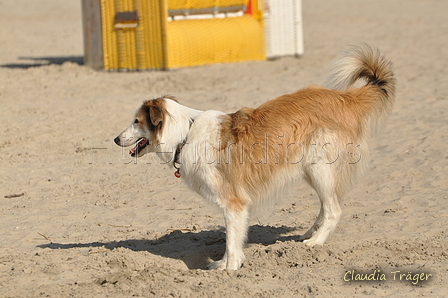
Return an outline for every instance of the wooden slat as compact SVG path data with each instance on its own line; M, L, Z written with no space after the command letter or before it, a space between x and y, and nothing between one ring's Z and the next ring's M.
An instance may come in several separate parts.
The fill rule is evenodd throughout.
M101 15L100 0L82 0L82 17L84 41L84 64L98 70L104 68L103 49L102 40L101 19Z

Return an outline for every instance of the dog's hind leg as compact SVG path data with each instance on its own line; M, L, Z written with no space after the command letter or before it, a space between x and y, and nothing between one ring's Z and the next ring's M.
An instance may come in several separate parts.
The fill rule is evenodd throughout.
M340 220L342 214L341 209L339 205L338 199L336 195L328 194L318 194L321 202L321 211L315 223L307 233L305 233L302 237L304 243L310 246L319 245L323 245L329 236L335 229Z
M320 210L318 216L316 220L312 226L305 234L301 235L299 239L300 241L304 241L310 239L320 226L322 226L324 210L323 212L323 205L321 202Z
M226 208L224 212L226 227L226 251L222 259L208 265L208 269L219 269L217 270L229 269L236 270L240 268L245 259L244 253L243 249L247 238L248 227L249 223L249 214L247 206L243 206L238 210L230 210Z
M340 220L342 214L339 202L339 198L336 187L337 188L335 176L332 170L332 164L314 164L310 166L309 171L307 171L307 180L312 187L316 190L321 204L320 211L316 221L313 225L301 238L303 242L310 246L319 245L323 245L327 238L335 229Z

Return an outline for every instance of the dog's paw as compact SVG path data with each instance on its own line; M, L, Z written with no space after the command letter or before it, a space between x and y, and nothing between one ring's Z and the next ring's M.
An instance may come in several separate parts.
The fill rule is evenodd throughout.
M299 241L304 242L311 239L316 234L317 230L317 226L312 226L307 232L300 236L299 237Z
M222 270L226 269L226 260L222 259L221 260L213 262L207 265L207 269L212 270Z
M312 237L309 237L305 234L298 237L298 239L299 242L304 242L311 238Z
M311 247L316 246L322 246L323 244L324 243L319 243L318 241L311 239L308 239L301 241L306 244L306 245Z

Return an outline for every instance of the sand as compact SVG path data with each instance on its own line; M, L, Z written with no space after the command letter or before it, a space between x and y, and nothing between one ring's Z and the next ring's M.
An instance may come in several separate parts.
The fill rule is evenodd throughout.
M447 0L385 0L303 1L305 54L302 58L286 57L273 61L224 64L160 72L120 73L97 72L83 65L82 31L80 1L23 0L0 2L0 297L358 297L367 296L424 297L446 297L448 278L448 116ZM166 94L176 95L183 104L200 109L215 109L230 113L243 106L255 107L272 98L325 80L325 67L348 45L361 42L377 46L394 64L398 84L397 101L387 129L374 148L368 173L344 198L342 220L336 231L323 247L310 248L295 240L313 223L319 209L315 192L303 182L292 186L269 215L252 217L249 240L245 252L247 260L239 271L206 271L205 264L222 257L225 246L224 222L219 210L191 191L173 175L174 169L150 157L137 163L111 141L129 122L140 102ZM363 274L375 280L358 281Z

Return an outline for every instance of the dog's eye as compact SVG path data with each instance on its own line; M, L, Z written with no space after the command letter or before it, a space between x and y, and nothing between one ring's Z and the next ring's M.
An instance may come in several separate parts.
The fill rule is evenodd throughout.
M134 124L138 124L139 122L139 120L137 119L135 119Z

